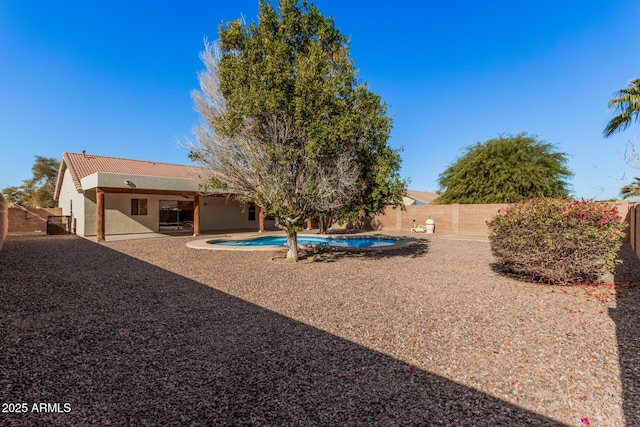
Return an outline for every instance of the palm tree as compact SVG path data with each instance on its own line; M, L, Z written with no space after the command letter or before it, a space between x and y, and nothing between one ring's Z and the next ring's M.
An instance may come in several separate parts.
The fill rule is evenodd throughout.
M618 131L627 129L633 121L640 122L640 79L634 79L629 82L629 87L619 91L614 94L615 98L611 99L608 104L609 108L614 110L618 113L608 124L603 132L604 136L607 137Z
M640 196L640 178L636 177L635 177L633 183L626 185L621 188L620 193L622 195L623 199L626 199L632 197Z

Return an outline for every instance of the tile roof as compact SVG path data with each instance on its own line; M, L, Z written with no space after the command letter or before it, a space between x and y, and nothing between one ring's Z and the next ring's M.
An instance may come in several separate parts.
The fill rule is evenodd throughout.
M98 172L150 176L173 178L196 179L199 175L203 175L204 169L200 167L166 163L119 158L104 156L100 156L83 153L70 153L66 152L62 154L61 170L58 179L60 180L64 171L64 167L68 168L75 186L78 191L82 190L80 179Z
M407 196L415 200L422 201L420 202L430 203L439 196L437 193L412 190L407 190Z

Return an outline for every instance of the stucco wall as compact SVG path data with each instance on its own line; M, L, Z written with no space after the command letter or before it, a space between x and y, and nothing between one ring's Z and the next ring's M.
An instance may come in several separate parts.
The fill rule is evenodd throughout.
M200 197L200 225L201 231L208 231L225 230L242 229L259 230L259 208L256 206L255 221L249 221L248 217L249 215L248 210L243 212L240 203L230 198L222 197Z
M79 235L84 235L85 228L85 224L82 220L84 217L85 203L83 194L78 192L73 182L69 169L66 169L58 197L58 205L62 210L62 215L68 215L72 217L72 221L75 221L75 232Z
M105 231L107 235L136 233L159 232L159 216L160 200L171 200L186 201L184 197L174 196L116 193L105 193ZM238 230L240 229L259 230L258 209L256 207L255 220L250 222L248 211L242 211L240 203L234 200L223 197L200 197L200 231ZM96 195L94 190L89 190L85 192L84 211L84 221L82 227L77 225L77 234L87 236L96 236ZM131 198L147 199L147 215L131 216ZM267 229L273 229L273 221L264 221ZM73 202L74 214L78 213ZM78 218L82 217L78 214Z
M78 216L78 223L82 222L82 227L78 225L77 233L78 235L87 236L96 236L96 194L95 189L84 191L83 206L83 216ZM82 228L82 233L80 231L81 227Z
M134 233L157 232L159 228L159 196L106 193L105 196L105 229L107 234L123 234ZM131 215L131 201L133 198L138 199L147 199L147 215Z
M159 200L185 200L175 196L167 196L136 194L106 193L104 198L105 208L105 231L107 235L120 234L128 234L154 232L158 232L159 228ZM97 210L95 190L89 190L85 192L86 198L84 205L85 209L84 236L96 236L96 214ZM147 215L131 215L131 199L147 199Z

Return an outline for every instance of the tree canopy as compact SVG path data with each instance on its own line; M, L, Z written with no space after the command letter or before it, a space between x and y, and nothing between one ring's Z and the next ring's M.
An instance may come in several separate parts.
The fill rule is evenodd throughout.
M630 126L633 121L640 122L640 79L635 79L630 81L628 87L620 90L614 94L614 98L609 101L609 108L618 114L610 120L603 132L605 137L609 137L616 132L625 130Z
M514 202L540 196L565 198L569 195L567 179L573 174L566 167L567 159L566 154L553 151L555 146L523 133L513 136L502 136L464 148L466 153L439 175L440 196L433 202L439 204L459 203L461 204Z
M640 196L640 177L635 177L632 183L626 185L621 188L620 193L624 199Z
M247 25L240 19L220 26L218 43L207 43L201 56L206 68L199 76L201 90L194 93L195 106L204 119L196 132L197 143L192 149L191 158L212 170L213 182L236 194L240 200L254 202L276 219L276 224L288 232L289 258L297 259L296 234L304 220L322 215L348 214L359 208L368 212L381 211L388 202L400 202L405 183L399 178L400 155L386 144L392 123L379 96L357 81L357 72L349 55L348 41L335 26L331 18L324 17L312 3L293 0L280 0L277 9L263 0L259 4L258 22Z
M59 163L57 159L39 156L35 156L35 160L32 169L32 178L23 181L22 186L15 186L7 187L2 190L3 195L11 205L33 208L38 208L55 207L55 202L53 198Z

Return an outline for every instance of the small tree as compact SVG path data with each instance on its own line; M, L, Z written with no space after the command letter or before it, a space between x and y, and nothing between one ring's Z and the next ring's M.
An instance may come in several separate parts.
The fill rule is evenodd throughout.
M357 207L373 186L368 182L374 168L381 170L379 158L388 153L386 143L390 121L384 114L386 109L378 97L357 81L346 38L334 27L333 19L325 18L311 3L303 2L300 7L295 0L280 0L277 10L264 1L259 2L259 21L248 26L237 20L220 27L219 48L206 42L202 58L207 69L199 75L201 91L194 93L196 108L203 118L202 124L196 131L197 146L192 147L191 158L211 169L213 181L236 194L241 201L253 201L275 218L277 226L287 231L288 258L297 260L297 232L306 219ZM390 167L386 178L392 181L397 168ZM366 162L362 158L368 150L372 159Z
M34 208L43 207L55 207L55 202L53 198L59 163L57 159L39 156L35 156L35 160L31 170L33 175L31 179L24 180L22 186L13 186L4 188L2 192L4 196L10 204L18 206Z
M553 145L523 133L515 136L503 136L465 148L466 153L439 175L441 195L433 202L439 204L461 203L461 204L514 202L539 196L567 198L569 193L566 179L573 175L566 167L567 158L564 153L554 152Z

